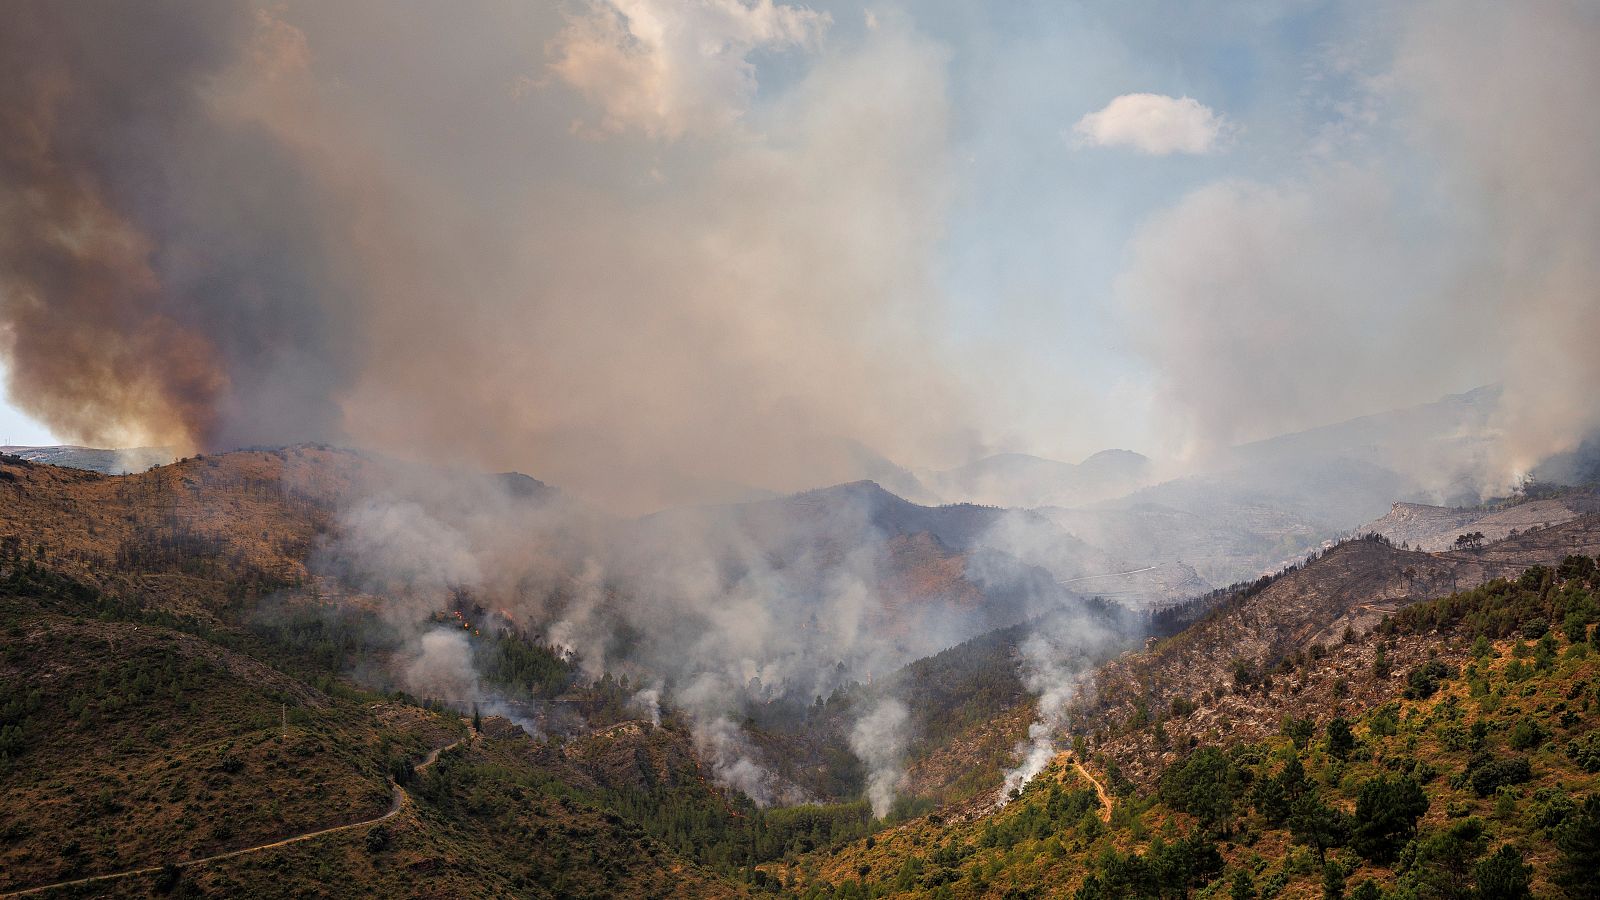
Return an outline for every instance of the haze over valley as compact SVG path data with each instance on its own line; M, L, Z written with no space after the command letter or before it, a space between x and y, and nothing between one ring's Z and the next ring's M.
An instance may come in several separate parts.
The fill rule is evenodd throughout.
M0 775L0 896L837 897L1590 897L1600 850L1600 263L1600 10L1577 0L1500 4L860 4L766 0L615 0L447 6L231 2L122 4L20 2L0 19Z

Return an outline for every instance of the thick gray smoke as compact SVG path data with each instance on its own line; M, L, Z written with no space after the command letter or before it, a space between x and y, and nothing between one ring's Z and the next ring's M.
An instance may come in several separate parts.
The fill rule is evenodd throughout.
M471 700L480 696L479 680L473 665L470 643L466 635L459 630L448 628L435 628L422 634L416 645L415 653L404 662L401 674L405 688L416 696L458 702Z
M194 449L333 438L410 455L528 471L628 511L848 480L862 471L841 435L911 464L933 464L1013 431L970 393L1025 394L1005 384L1038 365L1000 350L952 359L939 246L965 183L947 50L899 15L832 15L798 3L636 0L453 8L377 3L158 2L136 8L23 0L0 13L0 336L13 401L72 440ZM1579 0L1413 5L1363 18L1312 56L1307 80L1358 85L1289 161L1202 187L1146 223L1131 244L1117 294L1178 456L1502 380L1507 396L1482 481L1503 483L1598 425L1589 394L1599 375L1583 341L1595 323L1596 126L1587 104L1597 85L1595 10ZM1218 155L1236 159L1256 149L1247 127Z
M1504 432L1499 477L1521 475L1551 453L1569 450L1600 425L1600 405L1594 401L1600 369L1592 338L1600 328L1600 180L1600 116L1595 115L1594 99L1600 91L1600 8L1581 0L1546 0L1505 5L1477 0L1468 4L1431 2L1411 18L1396 66L1397 79L1414 87L1419 136L1446 167L1450 183L1468 197L1486 235L1473 288L1464 288L1450 314L1460 316L1481 300L1495 310L1493 330L1469 350L1504 353L1506 394L1499 423Z
M688 714L696 745L716 780L764 805L816 799L784 778L740 726L750 712L781 703L801 713L821 698L973 635L974 623L946 613L935 597L920 616L902 607L915 603L892 591L893 561L888 537L872 520L885 494L847 490L738 507L693 509L623 521L595 515L551 490L530 490L522 480L469 475L378 461L377 474L356 488L312 566L356 590L355 602L376 604L388 626L404 641L397 681L419 697L482 701L490 711L495 689L473 672L471 642L444 612L460 604L483 607L486 622L513 626L572 655L587 679L624 675L643 686L628 702L632 712L659 725L664 702ZM868 797L880 816L894 799L908 737L904 704L884 698L856 711L843 739L865 764Z
M799 489L860 477L863 443L909 465L933 465L1009 429L971 401L967 381L1005 383L997 358L950 358L940 254L967 160L953 133L948 51L899 15L837 18L792 2L613 0L473 7L376 2L155 2L138 6L64 0L17 0L0 11L0 337L13 400L71 440L193 449L331 439L470 468L529 471L617 512ZM1201 186L1139 230L1117 289L1182 456L1503 378L1506 389L1477 478L1492 489L1600 425L1600 361L1588 343L1600 329L1600 116L1600 24L1592 4L1563 0L1473 2L1378 17L1401 38L1371 51L1366 99L1286 172ZM741 704L818 696L969 636L971 619L906 617L874 544L873 510L856 501L748 515L702 508L619 522L548 497L542 486L396 469L344 509L316 566L377 597L406 642L400 678L418 692L477 691L463 637L428 623L459 591L574 654L591 678L612 670L671 679L717 776L765 803L794 797L738 727ZM1049 757L1080 658L1108 640L1091 622L1050 620L1024 648L1041 716L1009 785L1022 785ZM892 702L863 712L853 742L866 764L875 811L890 802L900 762L903 719ZM1022 546L1031 529L1004 538L1018 559L1059 553L1053 536ZM1404 133L1408 153L1368 151L1364 132ZM760 84L754 60L778 60L780 75ZM1248 152L1249 129L1233 134L1229 153Z
M904 458L934 457L959 444L960 395L928 334L940 314L930 274L948 189L943 53L902 21L834 39L829 16L784 3L595 3L452 8L376 3L160 3L138 7L40 1L8 5L0 29L0 338L14 402L75 441L199 449L331 439L421 457L533 472L614 507L637 510L764 489L792 490L860 477L844 435ZM806 74L755 102L754 54L803 56Z
M661 723L661 691L657 686L638 691L630 698L629 706L649 720L654 727L659 727Z

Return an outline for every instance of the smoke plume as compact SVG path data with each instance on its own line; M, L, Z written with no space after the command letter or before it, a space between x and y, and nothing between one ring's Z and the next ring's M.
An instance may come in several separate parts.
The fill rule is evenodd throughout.
M1464 307L1484 294L1497 311L1495 329L1475 350L1499 350L1505 354L1502 477L1516 477L1552 453L1569 450L1600 425L1600 407L1594 400L1600 365L1589 338L1600 330L1600 198L1600 118L1593 113L1593 99L1600 90L1600 13L1592 4L1570 0L1537 0L1514 5L1474 2L1465 6L1432 2L1412 16L1396 67L1398 78L1414 86L1419 136L1446 166L1450 183L1471 198L1486 230L1481 293L1467 293L1457 302Z
M337 210L328 209L318 181L284 145L229 107L241 78L269 76L247 70L273 65L253 39L256 22L245 5L225 2L187 7L172 3L145 8L38 3L10 7L0 37L0 119L9 137L0 153L0 322L14 399L69 436L115 445L230 446L337 436L339 415L329 396L347 385L354 373L348 361L358 339L351 319L349 273L334 255Z
M941 313L930 273L946 200L946 106L942 51L904 23L830 40L830 17L790 3L595 1L568 10L479 8L475 15L386 4L163 3L137 9L33 1L8 8L0 35L0 119L10 137L0 155L0 337L14 402L75 441L207 450L308 440L342 441L407 455L533 472L614 507L637 510L761 489L792 490L859 477L841 436L914 458L955 446L961 395L928 334ZM767 93L748 57L761 52L805 59L805 75ZM375 33L428 35L373 43Z
M867 793L875 817L882 818L888 814L904 775L903 761L906 739L906 728L909 712L904 703L892 698L884 698L855 723L849 737L849 747L867 767Z
M1035 721L1030 725L1027 738L1013 749L1020 760L1016 766L1005 771L1002 786L996 797L996 804L1003 805L1047 766L1057 753L1057 737L1068 724L1066 715L1069 704L1086 688L1090 665L1108 648L1116 644L1118 637L1108 624L1076 611L1065 609L1043 616L1021 645L1023 684L1037 696Z
M1370 62L1363 99L1336 124L1319 133L1300 164L1279 180L1230 179L1203 186L1145 224L1133 242L1118 291L1143 352L1159 369L1158 389L1176 454L1199 455L1230 444L1423 401L1479 384L1503 381L1504 397L1485 437L1497 450L1478 459L1434 461L1461 468L1487 492L1505 491L1544 457L1571 449L1600 423L1593 395L1600 369L1586 339L1600 328L1600 266L1592 249L1600 238L1600 122L1589 107L1600 82L1600 19L1592 5L1564 0L1521 3L1422 4L1378 21L1399 35L1383 59Z

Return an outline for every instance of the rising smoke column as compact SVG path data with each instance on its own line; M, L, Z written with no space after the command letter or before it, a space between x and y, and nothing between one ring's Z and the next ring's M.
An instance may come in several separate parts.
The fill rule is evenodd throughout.
M1504 353L1505 396L1499 422L1504 434L1497 475L1503 487L1551 454L1570 450L1600 427L1600 405L1594 401L1600 381L1600 357L1592 346L1600 328L1600 158L1600 118L1593 107L1600 88L1600 10L1583 0L1538 0L1508 5L1479 1L1464 4L1427 2L1410 15L1395 66L1397 80L1411 87L1416 136L1443 162L1452 187L1468 198L1486 233L1475 281L1481 294L1466 293L1457 303L1481 303L1497 310L1494 331L1472 350Z
M1041 623L1021 644L1023 684L1037 696L1037 716L1029 728L1027 738L1013 749L1020 759L1016 766L1005 771L1002 786L996 798L997 805L1003 805L1011 798L1011 794L1025 786L1050 763L1057 751L1057 736L1067 724L1066 714L1069 703L1078 695L1087 675L1082 671L1086 660L1082 655L1100 634L1099 629L1081 620L1070 622Z
M882 818L888 815L904 775L903 760L907 737L906 732L909 711L903 702L893 698L882 698L853 724L848 741L851 750L867 768L867 795L875 817Z
M74 441L213 449L325 439L415 457L531 472L614 508L638 512L761 489L794 490L861 477L846 435L897 457L965 445L959 393L930 336L942 312L933 272L950 190L944 50L905 24L824 46L832 20L797 4L635 2L475 7L468 12L396 5L220 2L108 9L81 3L16 3L0 12L0 120L12 138L0 152L0 338L14 402ZM802 64L780 90L758 85L754 56L783 53Z
M338 433L338 411L329 399L351 376L349 298L326 234L319 188L278 139L227 105L237 83L270 65L259 53L255 20L241 3L104 5L70 3L16 3L6 7L0 45L0 223L0 351L9 357L13 399L65 434L95 443L141 443L206 448L333 437Z

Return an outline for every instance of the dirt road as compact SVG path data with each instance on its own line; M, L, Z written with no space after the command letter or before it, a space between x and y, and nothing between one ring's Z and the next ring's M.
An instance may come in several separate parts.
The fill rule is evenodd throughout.
M1112 799L1101 783L1076 759L1069 757L1073 770L1090 784L1096 793L1101 805L1100 816L1103 822L1109 823L1112 812Z
M174 862L178 868L187 868L290 845L336 833L369 827L393 817L411 802L408 794L397 784L392 784L392 801L389 809L380 816L362 821L306 832L270 842L195 859ZM93 884L123 878L157 873L164 867L157 865L47 884L0 894L0 898L21 897L61 888ZM435 763L441 754L464 743L469 738L462 738L450 744L431 750L424 759L412 769L419 775Z

